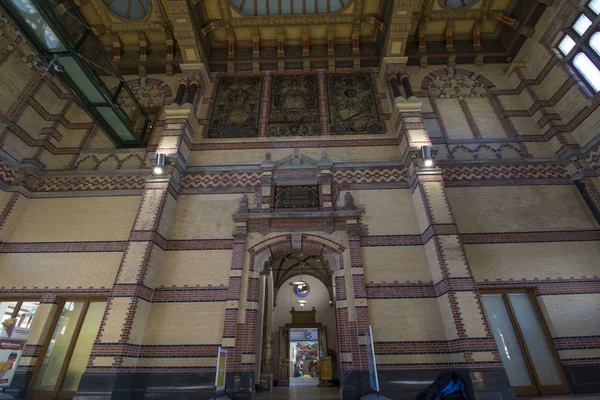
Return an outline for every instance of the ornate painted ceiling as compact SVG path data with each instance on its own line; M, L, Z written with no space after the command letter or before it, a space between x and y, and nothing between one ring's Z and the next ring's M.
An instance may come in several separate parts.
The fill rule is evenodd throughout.
M232 5L238 10L248 15L279 15L302 14L322 14L326 13L337 12L350 4L352 0L260 0L232 0Z
M201 0L77 0L84 14L123 73L173 73L182 62L204 62L212 72L259 71L264 70L359 69L379 66L382 56L407 56L409 65L509 62L531 33L546 7L545 0Z

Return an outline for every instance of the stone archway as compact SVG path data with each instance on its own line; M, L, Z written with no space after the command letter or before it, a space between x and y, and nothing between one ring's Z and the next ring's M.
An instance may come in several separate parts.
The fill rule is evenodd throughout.
M273 237L255 244L247 250L250 269L272 282L272 296L269 300L272 306L268 310L269 314L261 317L266 318L270 321L273 311L276 305L273 300L277 298L277 294L283 283L297 275L298 269L277 269L278 265L282 265L285 258L292 254L302 254L303 262L312 259L324 266L324 270L309 269L304 271L304 275L309 275L321 281L327 290L330 299L334 305L333 300L337 298L346 298L347 296L343 273L343 254L347 247L329 239L316 235L301 233L291 233ZM262 341L272 344L272 328L269 324ZM272 363L266 363L266 373L272 373L277 367L277 359ZM265 350L265 358L271 359L271 347ZM340 347L340 336L336 328L336 342ZM257 332L257 341L261 341L261 332ZM257 325L261 326L261 321L257 321ZM336 309L335 315L336 319L338 314ZM277 355L275 350L272 356ZM261 309L262 304L258 303Z

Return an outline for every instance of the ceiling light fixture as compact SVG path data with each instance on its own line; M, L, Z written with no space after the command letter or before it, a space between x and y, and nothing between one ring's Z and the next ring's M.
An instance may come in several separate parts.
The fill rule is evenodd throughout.
M434 166L434 162L432 156L431 147L429 146L421 146L421 154L424 161L424 166L428 168L430 168Z
M153 172L155 175L159 175L163 174L166 160L166 155L164 154L156 154L156 163L153 169Z

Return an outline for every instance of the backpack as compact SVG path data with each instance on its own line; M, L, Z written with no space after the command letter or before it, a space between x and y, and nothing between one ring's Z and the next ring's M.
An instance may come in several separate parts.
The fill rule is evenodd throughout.
M450 374L442 374L430 385L428 389L420 394L417 398L419 400L469 400L466 389L464 384L454 372Z

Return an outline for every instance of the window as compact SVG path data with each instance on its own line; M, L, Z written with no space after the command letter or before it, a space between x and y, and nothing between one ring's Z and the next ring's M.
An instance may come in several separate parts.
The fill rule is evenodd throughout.
M569 393L568 387L566 378L560 364L560 359L554 346L548 329L533 293L527 290L482 290L481 293L488 320L510 383L516 395L526 395L531 396Z
M576 15L572 24L562 32L557 43L556 48L558 52L562 57L564 62L570 63L574 68L575 73L582 77L588 85L591 90L595 93L600 91L600 8L600 0L590 0Z
M14 319L14 323L10 324L15 327L20 328L29 329L36 312L39 302L35 301L20 300L6 301L0 302L0 323L10 319ZM0 332L0 335L5 334L8 336L8 331L0 324L0 330L4 329L4 332ZM10 330L12 334L12 329L10 329Z

